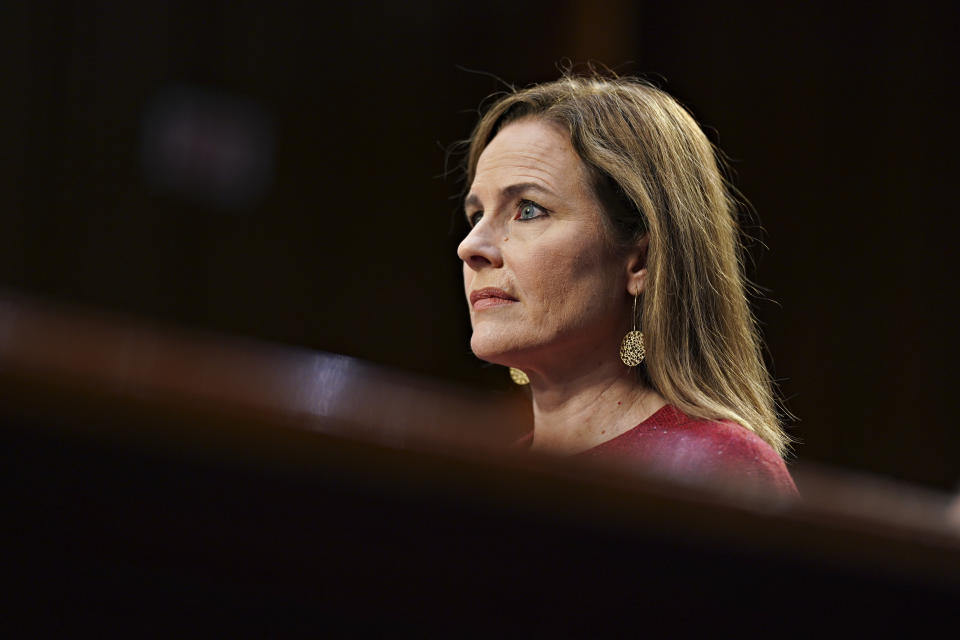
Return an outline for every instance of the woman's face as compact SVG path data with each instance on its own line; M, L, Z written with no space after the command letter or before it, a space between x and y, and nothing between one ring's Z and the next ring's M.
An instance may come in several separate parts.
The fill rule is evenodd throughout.
M464 209L472 228L457 250L463 262L465 288L473 330L471 348L479 358L532 372L553 374L556 367L589 366L617 358L618 346L624 332L629 330L632 299L627 288L629 269L628 258L612 250L601 206L592 188L587 171L563 130L551 123L532 118L516 121L503 128L482 152Z

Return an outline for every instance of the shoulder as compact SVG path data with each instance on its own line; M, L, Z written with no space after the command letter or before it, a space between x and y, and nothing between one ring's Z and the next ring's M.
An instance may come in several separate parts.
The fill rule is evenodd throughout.
M590 457L605 457L632 458L652 471L685 482L711 482L726 481L746 490L770 491L792 496L797 495L796 488L783 460L771 446L753 432L732 421L692 418L674 407L668 405L630 431L587 452Z

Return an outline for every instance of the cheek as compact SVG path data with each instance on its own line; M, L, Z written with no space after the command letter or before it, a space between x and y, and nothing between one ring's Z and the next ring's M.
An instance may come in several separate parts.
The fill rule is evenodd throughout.
M562 251L554 250L533 250L518 268L518 275L522 280L529 294L549 305L565 287L569 285L574 265L570 263L573 258Z
M558 243L532 251L517 269L519 278L525 285L528 295L536 299L542 318L543 326L591 324L596 320L594 316L610 308L617 285L617 268L611 261L604 258L604 249L596 242L584 242L582 237L568 243Z
M590 287L598 279L599 273L603 268L596 249L592 244L573 241L569 242L536 247L525 258L521 267L525 281L533 290L537 296L552 305L562 304L565 294L571 294Z

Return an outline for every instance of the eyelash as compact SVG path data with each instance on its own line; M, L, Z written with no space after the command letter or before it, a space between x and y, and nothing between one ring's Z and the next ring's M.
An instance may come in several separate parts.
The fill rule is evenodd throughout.
M526 199L521 199L518 203L518 214L514 219L521 222L528 222L545 217L549 212L544 207L533 201ZM533 207L539 210L541 214L534 217L525 219L520 217L520 212L527 206Z
M518 215L512 219L521 222L528 222L548 216L549 212L546 208L531 200L527 199L522 199L517 202ZM536 207L542 214L531 218L520 218L520 211L527 206ZM472 228L477 224L483 215L483 211L477 211L467 216L468 225Z

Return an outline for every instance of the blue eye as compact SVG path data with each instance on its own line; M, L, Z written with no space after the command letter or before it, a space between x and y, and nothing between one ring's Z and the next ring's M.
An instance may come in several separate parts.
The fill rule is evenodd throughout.
M524 221L536 219L546 215L546 211L542 207L531 201L523 200L519 204L518 220Z

